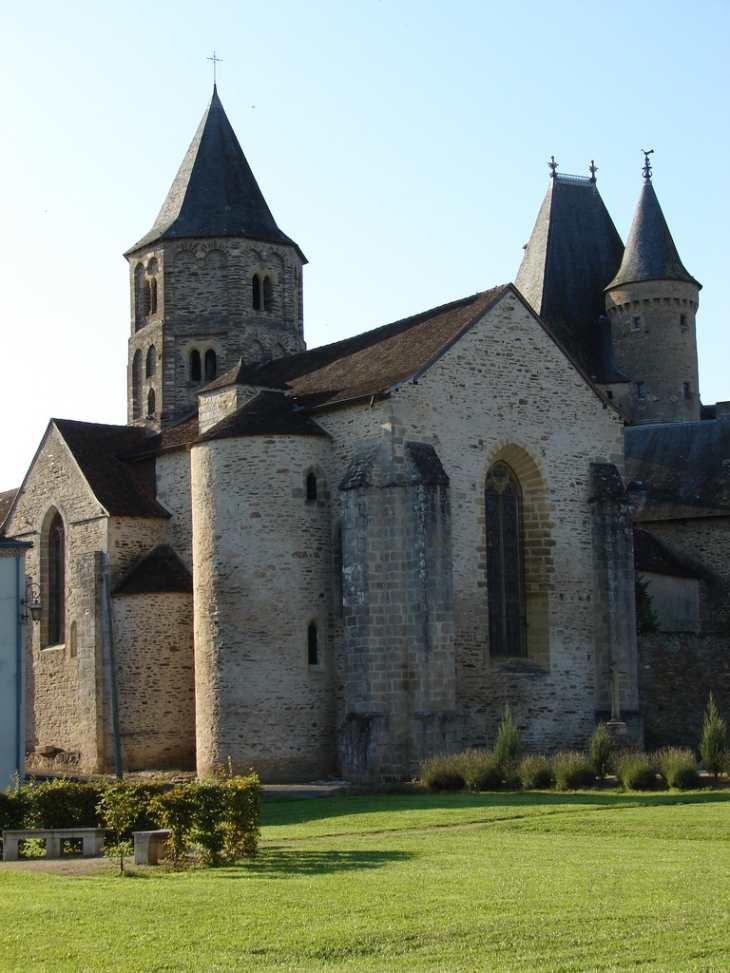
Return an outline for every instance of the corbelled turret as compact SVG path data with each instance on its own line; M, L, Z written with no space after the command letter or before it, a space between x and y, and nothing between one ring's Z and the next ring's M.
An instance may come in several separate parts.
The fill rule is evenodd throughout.
M303 350L302 291L302 266L307 261L297 244L279 229L250 168L214 87L212 98L152 229L124 255L129 260L132 288L132 332L129 344L128 389L128 421L157 430L171 424L195 407L197 391L240 358L252 364Z

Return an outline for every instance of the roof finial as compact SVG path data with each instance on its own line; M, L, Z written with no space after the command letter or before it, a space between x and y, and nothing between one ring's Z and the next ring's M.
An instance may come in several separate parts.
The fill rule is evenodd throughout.
M553 155L548 165L551 171L550 176L551 179L555 179L556 175L556 171L558 167L558 163L555 160Z
M216 67L217 63L222 63L222 59L217 58L215 50L214 49L214 53L212 57L205 58L213 62L214 82L214 88L217 82L216 75Z
M597 180L596 175L598 168L595 164L594 160L592 159L589 167L590 177L590 182L596 183Z
M641 150L645 157L645 161L643 171L644 180L647 182L651 180L652 168L649 162L649 155L653 154L655 150Z

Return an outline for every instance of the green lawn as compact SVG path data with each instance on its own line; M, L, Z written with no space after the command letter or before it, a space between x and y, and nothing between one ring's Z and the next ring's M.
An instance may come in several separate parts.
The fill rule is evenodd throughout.
M147 869L121 879L108 872L80 878L0 868L0 970L57 973L93 971L221 971L272 970L513 971L718 971L730 971L730 792L685 795L548 794L351 797L264 803L262 852L255 863L234 868L176 873Z

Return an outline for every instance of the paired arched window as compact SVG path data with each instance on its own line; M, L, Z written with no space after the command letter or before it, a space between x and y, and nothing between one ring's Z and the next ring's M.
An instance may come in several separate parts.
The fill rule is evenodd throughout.
M188 358L188 369L190 381L198 383L204 380L208 382L212 381L217 375L217 356L215 350L209 348L202 354L197 348L190 351Z
M64 523L60 513L56 512L51 520L46 537L47 572L47 587L46 598L48 614L47 619L47 634L46 645L51 646L63 643L65 636L65 570L66 564Z
M273 283L270 276L259 273L255 273L252 278L252 303L254 310L270 311L272 309L273 297Z
M521 513L521 489L515 473L504 462L498 462L488 471L485 487L486 557L490 654L496 655L520 656L524 654Z

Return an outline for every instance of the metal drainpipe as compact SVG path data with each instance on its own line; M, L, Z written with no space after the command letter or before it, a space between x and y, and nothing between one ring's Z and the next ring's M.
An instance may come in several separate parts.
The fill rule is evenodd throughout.
M115 765L115 773L117 780L122 780L123 775L119 719L116 676L114 641L111 598L108 572L105 570L103 578L105 597L110 673L110 698L112 714L113 741Z
M21 565L24 565L24 551L21 557L21 551L16 549L15 553L16 567L16 596L17 612L16 635L16 767L19 782L23 783L24 771L24 760L25 750L24 729L22 717L23 709L23 676L24 668L22 626L24 621L21 603L21 591L24 595L24 586L21 588Z

